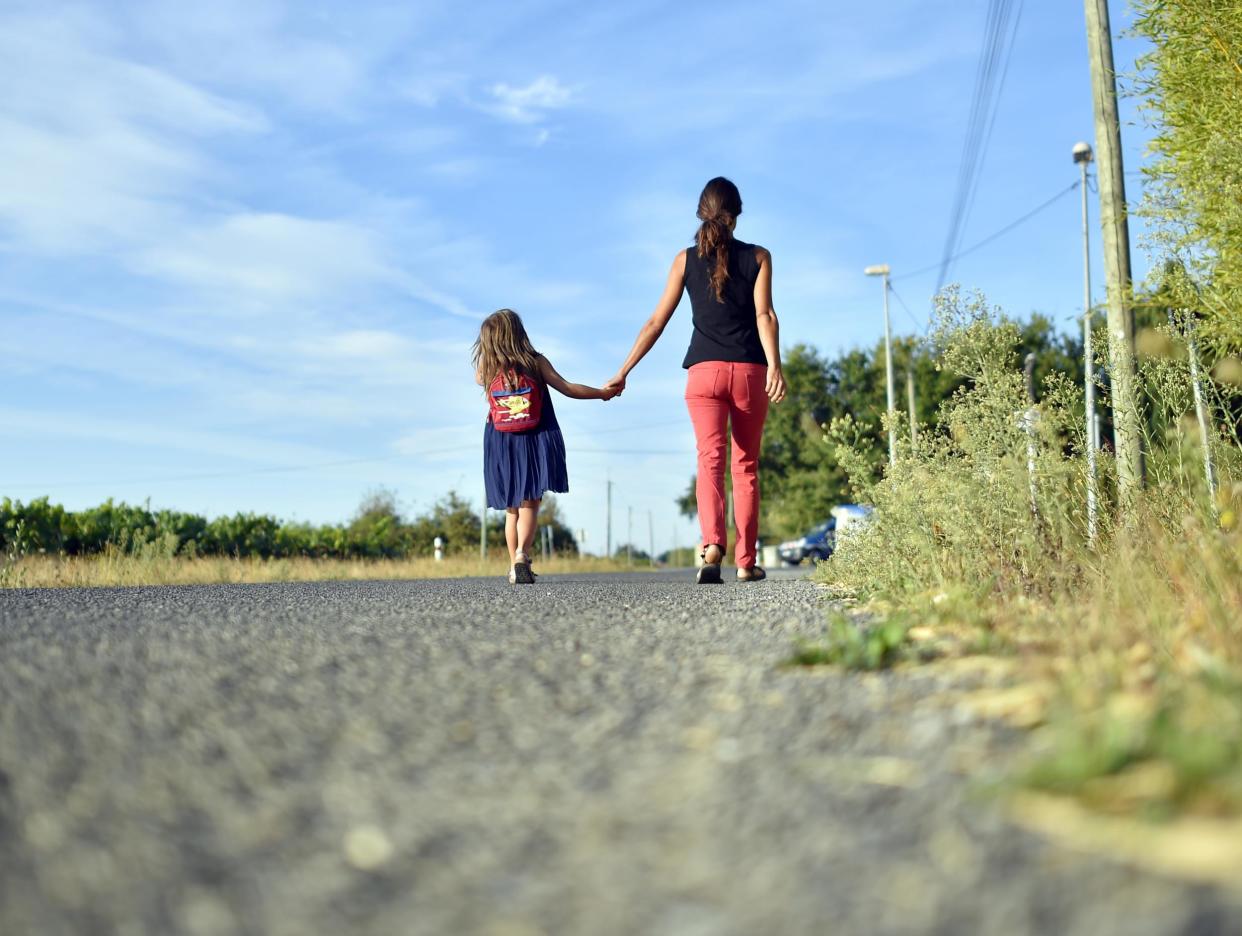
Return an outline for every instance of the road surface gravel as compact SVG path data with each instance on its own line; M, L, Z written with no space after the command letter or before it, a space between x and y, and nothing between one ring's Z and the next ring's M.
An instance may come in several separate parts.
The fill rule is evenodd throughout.
M1242 932L1242 903L1233 895L1150 875L1100 858L1064 851L1010 825L988 788L1018 744L1017 736L947 703L946 675L916 670L867 675L783 667L796 636L822 632L827 604L815 585L786 574L755 585L692 586L687 573L545 578L525 589L495 579L0 592L0 934L78 934L407 934L732 936L736 934L1202 934Z

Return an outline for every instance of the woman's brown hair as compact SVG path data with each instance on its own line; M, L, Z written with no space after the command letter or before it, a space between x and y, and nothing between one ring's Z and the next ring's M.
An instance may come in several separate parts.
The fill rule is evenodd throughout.
M742 210L742 201L737 187L729 180L723 177L717 177L710 180L703 189L699 201L697 216L702 222L695 236L698 257L702 259L715 258L710 278L717 300L723 302L723 290L728 277L728 261L729 245L733 238L732 227Z
M482 323L479 335L472 349L472 360L479 380L484 387L488 387L502 373L506 375L506 385L513 390L515 376L519 374L535 380L540 380L539 353L534 349L518 314L510 309L502 309L488 316Z

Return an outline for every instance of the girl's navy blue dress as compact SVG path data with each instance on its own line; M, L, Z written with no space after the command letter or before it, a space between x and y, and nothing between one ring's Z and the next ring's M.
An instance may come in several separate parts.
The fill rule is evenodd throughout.
M565 446L549 392L545 385L540 424L536 429L525 432L498 432L488 418L484 434L484 474L488 507L496 509L516 508L525 500L539 500L548 492L564 493L569 491L567 474Z

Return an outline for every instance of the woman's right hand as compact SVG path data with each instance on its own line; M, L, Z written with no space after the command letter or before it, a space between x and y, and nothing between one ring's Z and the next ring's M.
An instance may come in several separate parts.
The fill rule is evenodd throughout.
M765 389L771 403L779 403L786 397L786 387L781 366L771 364L768 368Z

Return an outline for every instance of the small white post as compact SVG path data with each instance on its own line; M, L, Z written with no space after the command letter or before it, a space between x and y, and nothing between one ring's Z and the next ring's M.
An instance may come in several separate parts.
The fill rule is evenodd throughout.
M442 537L436 536L433 541L434 549L434 557L436 562L443 561L444 555L443 547L444 543Z

